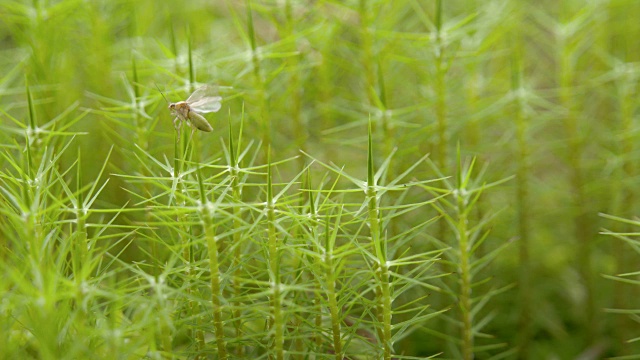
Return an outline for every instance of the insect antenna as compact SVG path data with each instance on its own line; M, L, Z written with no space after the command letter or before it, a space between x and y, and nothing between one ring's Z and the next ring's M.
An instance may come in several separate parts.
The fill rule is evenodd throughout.
M170 103L163 93L162 92L159 87L156 83L154 83L156 87L162 96L169 105Z

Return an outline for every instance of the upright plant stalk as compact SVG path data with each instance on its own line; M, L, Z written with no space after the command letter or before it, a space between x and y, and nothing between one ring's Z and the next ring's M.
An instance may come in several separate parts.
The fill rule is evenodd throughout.
M306 144L307 136L302 119L302 102L299 65L300 59L300 55L293 55L288 60L292 72L290 79L290 90L291 94L290 98L291 104L291 114L293 123L293 127L296 146L296 150L306 151ZM292 7L291 0L286 0L285 5L286 30L285 37L291 40L292 48L292 52L297 52L295 37L295 21ZM298 157L299 170L303 169L305 165L305 161L304 157Z
M228 359L225 340L224 329L222 318L222 310L221 301L222 295L220 283L221 282L217 244L216 227L214 219L215 213L214 214L215 206L207 198L199 166L198 168L198 179L205 236L207 244L210 274L211 274L210 282L212 298L212 307L214 327L218 355L219 359L224 360Z
M168 204L177 208L184 208L186 205L185 201L178 194L184 193L185 187L182 172L184 166L187 161L191 159L189 148L186 137L190 136L184 131L176 132L176 140L174 143L174 156L173 181L177 182L172 198L175 204ZM187 279L190 279L191 270L190 267L193 262L189 237L192 232L186 221L188 215L183 212L178 211L176 214L177 234L182 250L182 256L187 265L186 272ZM167 335L163 333L165 351L170 351L171 342ZM189 302L187 306L189 310L189 316L193 316L195 311L193 302ZM200 351L203 342L196 333L196 345ZM189 286L186 289L187 294L190 295L193 287ZM191 335L192 329L187 330ZM165 348L169 346L168 350Z
M317 252L318 248L313 246L317 241L320 232L317 212L311 187L311 175L308 167L299 173L306 172L306 178L302 183L297 197L301 215L306 213L307 219L302 221L301 226L296 226L291 233L291 239L299 239L307 243L306 250L310 252L306 255L294 257L295 276L299 282L308 284L310 291L294 293L292 301L303 304L310 304L310 311L296 313L288 326L299 328L304 328L306 324L312 324L305 316L309 316L313 320L317 329L322 329L322 318L321 283L318 276L314 276L312 270L320 261L309 254ZM311 354L320 353L321 341L317 333L310 336L310 341L306 341L304 337L295 337L290 348L298 354L295 358L304 359L316 359L316 356L305 356L305 350Z
M578 243L578 265L581 276L584 283L586 307L585 312L585 323L589 344L595 339L599 326L595 319L595 302L593 294L593 278L591 269L592 245L592 227L588 218L589 212L586 202L585 185L583 169L583 163L584 141L579 127L580 121L574 96L575 70L573 65L574 47L569 43L571 39L565 34L561 34L558 52L560 97L560 102L566 113L564 120L565 129L568 137L568 160L570 168L570 183L572 190L573 203L576 213L573 220L575 238Z
M391 321L392 317L391 304L391 294L389 269L387 263L386 244L381 235L381 229L379 201L376 180L374 175L372 133L371 122L369 125L368 148L368 171L366 192L366 196L368 204L368 219L372 244L377 262L375 267L376 291L377 302L376 313L378 324L377 332L380 341L383 347L383 360L390 360L392 355L391 330Z
M192 37L190 29L190 27L187 27L187 33L188 55L188 64L190 92L191 94L195 89L195 85L196 81L195 76L195 69L193 64L192 45Z
M189 305L192 315L196 318L195 333L197 347L199 351L203 351L205 344L205 335L201 325L203 318L197 314L201 313L199 302L191 301ZM191 138L191 154L192 161L198 164L198 171L200 168L200 148L198 138L198 134L194 134ZM191 244L188 247L189 259L189 264L191 264L194 260L194 250ZM191 266L189 266L186 271L188 275L192 274ZM193 238L193 227L189 227L189 233ZM190 288L187 292L191 292Z
M628 180L637 177L636 159L630 158L629 154L634 154L635 148L634 144L637 138L635 128L634 113L637 109L635 92L637 79L624 78L617 81L619 118L622 137L619 148L619 156L622 160L622 165L619 171L619 187L616 192L621 193L621 201L616 212L630 218L634 215L636 210L635 201L637 197L635 193L635 187L629 185ZM628 291L628 286L622 282L616 281L614 291L614 303L616 308L623 309L630 307L629 300L636 297ZM627 249L629 245L617 240L614 250L619 262L618 267L623 270L629 269L631 259ZM619 317L616 328L616 334L625 349L624 343L633 326L626 317ZM616 223L621 233L635 231L627 222Z
M433 159L438 168L441 173L445 174L449 173L447 162L448 151L447 122L446 91L446 67L444 55L444 45L442 41L442 29L443 7L442 0L436 0L435 19L436 32L433 46L435 54L434 62L435 64L434 89L436 99L435 100L436 134L435 145L432 150L433 154ZM447 242L447 225L445 221L438 221L437 237L440 241ZM445 332L450 333L453 331L451 324L440 319L435 320L441 323L440 327L446 329ZM440 307L445 307L447 299L439 297L435 299L437 300ZM447 264L442 264L443 270L446 273L453 271ZM453 279L445 279L444 282L451 282Z
M335 81L333 73L334 67L325 65L326 66L319 66L314 69L316 79L318 95L318 100L315 104L322 128L327 129L333 128L337 125L336 118L332 114L332 109L330 105L334 99ZM332 55L332 51L335 50L334 42L328 39L319 50L321 57L328 62ZM331 146L327 147L327 158L335 158L335 147ZM330 39L334 39L335 30L339 26L333 25L334 27L328 32Z
M192 37L191 32L189 27L187 28L188 58L189 84L189 93L191 93L195 90L196 86L196 82L195 67L193 62L192 45ZM191 132L189 137L189 141L186 142L184 146L188 149L191 145L191 150L189 154L189 160L197 162L201 161L200 160L200 149L198 148L199 144L197 141L197 135L199 134L193 133L194 129L192 127ZM183 124L183 126L187 124Z
M393 153L395 144L395 134L391 122L391 114L388 110L389 105L388 102L387 91L384 78L384 73L381 60L377 63L378 75L378 83L380 111L382 112L381 118L382 124L382 134L384 141L384 152L385 156L389 156ZM390 163L386 176L391 179L395 177L395 173L393 163Z
M167 23L171 24L170 25L169 27L171 50L174 57L174 71L176 74L180 73L180 69L178 59L178 48L176 38L174 25L173 20L173 16L170 14L168 14L167 18Z
M141 98L137 65L135 54L132 58L133 100L134 104L133 114L135 130L135 136L133 140L139 147L145 151L149 151L149 141L148 137L150 132L147 126L140 115L144 108L144 104L140 102ZM157 242L152 240L149 251L151 255L149 261L152 266L152 272L154 276L158 275L161 271L158 264L159 256ZM138 167L134 170L145 176L150 175L147 168L138 162ZM149 183L143 182L140 189L141 193L150 196ZM146 224L151 221L151 210L147 209L144 213L144 220Z
M360 28L362 43L362 64L365 77L365 82L367 98L370 107L375 107L380 113L380 124L373 122L373 133L380 131L384 142L384 151L385 155L389 155L393 151L394 141L394 135L391 130L390 118L388 110L388 104L387 93L384 81L384 74L382 66L382 62L374 53L374 37L371 30L373 13L369 7L371 0L360 0L359 5ZM393 177L392 173L388 172L387 176Z
M623 41L617 43L610 41L610 37L617 32L616 26L612 26L611 20L628 34L637 34L640 29L637 23L627 16L622 16L622 20L618 20L619 12L636 13L640 8L638 2L629 2L628 6L618 7L613 3L608 5L611 18L602 28L612 33L606 33L609 37L603 38L602 47L609 46L608 52L614 53L622 62L616 65L621 68L620 77L615 82L619 127L621 136L615 140L619 142L617 154L622 163L618 171L618 189L612 189L611 193L620 193L619 200L616 205L615 213L627 218L631 218L637 215L637 198L635 180L638 176L637 155L637 122L636 113L638 108L637 95L639 83L638 73L633 62L637 44L633 36L625 36ZM627 343L629 335L636 328L637 323L624 316L619 316L615 324L617 345L621 350L618 355L633 355L633 350ZM613 293L614 307L618 309L626 309L633 308L635 304L632 299L638 299L638 289L632 289L622 281L616 281ZM618 261L618 272L634 269L633 258L628 250L628 245L622 241L616 241L614 247L615 256ZM615 227L619 233L631 233L638 228L629 223L616 221Z
M436 101L435 108L437 123L437 142L436 151L434 155L437 164L441 171L446 172L446 168L448 139L447 134L448 128L446 98L446 86L445 79L447 71L447 64L445 63L443 38L442 29L442 15L443 9L442 0L436 0L436 28L435 51L435 85Z
M265 85L265 80L262 75L261 68L261 61L256 39L252 11L251 0L246 0L248 33L252 54L252 60L255 83L255 87L258 91L259 97L260 118L258 119L260 126L260 131L262 135L262 141L265 146L265 149L271 145L271 127L270 118L267 109L268 100L267 99L267 91ZM267 153L265 157L270 156Z
M137 68L136 59L134 55L132 58L132 73L133 81L132 88L133 86L134 104L134 114L135 136L135 140L140 147L145 150L148 150L148 140L147 135L149 134L149 130L145 124L141 123L141 119L140 112L142 109L143 104L140 103L141 93L140 95L138 72ZM142 166L140 170L145 170Z
M55 313L56 300L55 285L55 273L52 269L52 261L49 256L45 256L48 247L44 246L43 226L40 213L43 199L38 189L30 185L34 178L28 174L33 170L27 167L32 163L24 161L22 171L22 186L24 195L23 203L24 235L28 242L25 247L28 253L29 266L35 278L34 289L42 295L41 304L34 314L43 320L43 326L47 326L52 329L46 318ZM58 355L56 339L52 336L43 338L38 346L41 357L47 359L55 359ZM26 141L27 155L31 157L31 144Z
M76 180L76 189L78 193L77 197L76 220L76 231L74 235L74 244L73 257L74 261L73 268L74 276L76 280L76 284L79 289L83 280L82 272L83 264L85 264L87 260L87 247L86 214L82 192L82 171L80 150L78 148L78 156ZM78 291L78 296L81 296L82 291ZM80 304L82 299L79 298Z
M360 28L362 43L362 62L365 78L365 82L367 98L369 102L369 105L373 106L376 104L375 85L375 70L373 54L373 40L370 28L371 24L371 16L367 4L371 2L367 0L359 0L359 6Z
M306 188L308 196L307 201L309 202L308 213L311 222L310 229L312 239L317 239L321 231L320 228L320 222L313 192L311 188L311 171L307 168ZM312 280L314 283L315 287L313 295L313 311L316 313L314 321L315 329L322 329L322 324L323 320L322 309L323 303L322 299L321 284L321 279L315 276ZM313 337L313 342L314 346L311 350L315 353L320 353L323 339L318 331ZM305 200L301 195L301 202ZM309 250L311 251L318 250L313 248ZM303 202L300 207L304 206ZM314 360L316 357L312 357Z
M184 147L185 158L192 162L200 163L200 152L198 138L198 134L193 133L193 128L188 140L185 140ZM187 27L188 60L189 82L189 92L191 93L195 90L196 84L196 80L195 67L193 62L192 37L190 27ZM193 264L193 251L191 243L188 239L184 244L184 257L189 265L186 270L187 277L191 278L192 269L190 264ZM199 351L203 350L205 344L204 333L201 329L201 326L196 325L195 334L196 346ZM202 321L197 315L199 312L199 305L194 301L190 301L188 305L191 315L197 319L196 322ZM186 233L191 235L194 230L190 227L185 227ZM186 138L186 131L182 131L182 138ZM188 294L192 292L191 286L187 290ZM182 215L186 218L186 214Z
M267 208L268 240L269 271L271 287L271 305L272 307L270 327L274 337L271 357L280 360L284 360L284 321L282 313L281 285L280 280L280 256L279 251L280 245L278 241L276 229L275 207L273 195L272 180L272 165L270 159L270 149L267 150L268 158L267 191Z
M21 173L22 177L22 202L24 207L23 212L27 216L23 216L26 239L28 239L27 247L33 266L37 268L43 280L43 286L45 286L48 276L48 272L46 267L47 263L42 255L43 247L41 243L43 236L42 224L38 221L39 197L34 192L35 188L30 185L34 180L36 172L34 165L32 146L35 142L37 123L35 107L27 77L25 75L25 83L29 114L25 137L25 148Z
M232 131L231 118L229 118L229 154L232 197L234 202L233 211L233 223L234 229L240 229L242 226L241 216L242 194L242 189L240 183L240 174L239 170L240 162L237 155L240 151L241 139L243 128L243 118L241 122L238 138L237 151L234 143ZM241 232L236 230L233 234L233 242L235 249L232 261L232 267L235 271L232 283L234 298L240 298L242 293L242 289L239 282L242 275L242 271L241 267L242 259ZM244 333L243 327L242 316L241 303L233 302L233 321L236 339L241 339ZM244 348L241 344L235 347L235 354L238 358L244 356Z
M191 155L188 151L189 147L189 143L184 136L186 132L186 124L181 124L181 131L176 132L176 138L174 154L175 154L174 161L174 178L178 179L180 173L186 159L191 160ZM187 28L188 58L189 86L191 93L194 89L195 85L195 70L193 65L192 56L191 34L189 28Z
M468 130L465 137L467 140L466 147L475 151L479 151L478 146L482 137L482 127L480 126L480 119L474 115L478 113L480 109L478 104L481 94L481 78L482 74L481 69L481 59L470 61L467 69L469 77L468 80L471 83L467 86L467 99L469 107L466 113L470 115L471 119L466 127ZM473 0L466 3L470 12L478 12L479 8L477 0Z
M530 175L529 162L529 143L527 137L528 120L525 111L525 103L522 80L522 50L519 37L515 42L516 46L512 55L512 74L511 88L514 104L514 113L516 128L516 132L518 160L516 174L517 181L516 186L516 195L519 242L519 275L520 309L518 350L519 358L524 359L528 358L530 340L532 328L532 322L531 315L533 311L531 299L531 268L529 251L530 245L530 227L529 223L531 218L529 194L529 180Z
M490 316L480 320L476 320L477 313L488 303L489 299L504 291L508 290L511 286L507 286L487 293L480 292L472 297L473 289L486 281L473 282L475 275L502 251L509 244L507 243L480 256L476 257L478 249L487 238L490 232L482 230L491 218L486 217L476 224L471 224L473 210L479 201L484 190L498 185L511 179L507 178L488 184L484 182L480 188L472 182L475 162L475 157L467 167L461 162L460 148L458 144L456 156L457 167L454 185L445 179L446 188L451 192L453 202L442 198L434 207L449 224L456 238L453 244L453 249L450 253L450 262L454 268L456 283L450 285L458 310L458 317L455 325L459 326L457 336L447 336L456 339L455 344L458 348L460 358L466 360L474 359L474 352L479 350L475 346L477 335L489 321Z
M467 199L465 195L466 189L464 185L466 182L463 178L463 171L458 149L457 191L454 194L456 201L457 209L456 234L458 238L458 244L459 262L458 266L460 286L459 299L459 306L461 314L462 330L461 338L462 356L464 360L472 360L474 356L473 348L474 344L472 302L472 278L470 262L471 262L471 244L469 239ZM470 175L471 169L468 170Z
M344 359L344 353L342 345L341 319L336 290L336 275L334 271L335 267L334 256L333 252L336 237L339 226L338 222L340 221L342 208L336 219L336 223L332 232L329 223L329 215L325 219L325 252L324 261L326 294L331 320L331 328L333 344L333 350L335 354L335 359L340 360Z
M38 275L42 278L40 291L46 291L45 287L49 286L50 278L49 269L50 265L48 257L44 256L43 250L45 250L44 241L43 225L39 213L44 204L40 203L43 201L40 191L44 188L31 186L35 183L37 175L37 169L35 163L35 159L36 155L34 150L37 139L36 131L38 123L35 106L27 78L25 75L25 83L29 114L25 137L25 150L23 156L23 161L21 174L22 178L23 214L25 229L25 239L28 239L27 247L32 265L39 273ZM79 265L76 261L71 269L75 271ZM72 255L80 251L76 246L73 250ZM52 305L47 302L47 306ZM47 156L46 153L42 156Z
M455 246L451 254L451 263L455 268L457 284L451 284L451 288L457 290L452 293L455 297L459 312L458 322L460 326L459 339L456 343L459 347L460 357L465 360L470 360L474 358L474 345L475 339L474 328L474 315L483 305L473 309L472 287L479 284L473 284L474 269L489 260L481 259L474 262L473 254L486 238L486 234L478 240L480 226L469 226L470 214L479 199L482 189L468 189L475 162L475 158L467 168L463 167L460 154L460 146L457 150L457 167L455 185L445 182L453 197L453 202L444 199L440 202L452 211L450 212L439 205L434 204L434 208L442 215L451 227L456 237ZM489 254L484 256L495 256L496 250ZM477 300L481 305L486 299ZM478 298L483 298L481 294Z
M25 77L25 84L28 104L29 114L27 128L25 138L25 148L27 155L26 159L27 163L27 167L26 170L29 177L31 177L34 175L33 170L33 161L31 149L32 142L35 142L36 138L37 121L36 116L35 105L32 96L30 88L26 76Z
M435 94L436 98L435 109L435 113L437 124L437 136L434 156L434 160L441 172L446 174L448 171L447 162L448 150L447 152L448 142L447 133L448 129L446 99L446 86L445 79L447 70L444 55L444 45L442 39L442 27L443 7L442 0L436 0L436 5L435 22L436 28L435 51ZM438 229L438 236L441 241L445 241L446 237L446 222L440 221Z
M320 354L326 351L323 346L325 338L322 333L324 328L323 319L326 312L323 308L328 307L330 316L333 353L336 359L344 359L341 330L341 319L338 304L338 296L336 292L336 286L338 279L335 270L337 266L334 253L336 237L342 212L342 207L336 219L336 224L332 230L329 221L330 215L326 213L323 223L320 217L318 207L311 185L311 171L307 169L306 189L308 196L308 216L311 221L310 229L312 238L318 240L313 242L316 246L310 247L309 251L318 254L325 254L322 256L308 258L313 261L322 269L321 276L314 276L312 280L315 286L314 290L313 311L316 315L314 324L316 329L313 338L314 347L311 352L316 355L310 359L318 359ZM321 232L324 225L324 236ZM317 193L322 195L322 189Z

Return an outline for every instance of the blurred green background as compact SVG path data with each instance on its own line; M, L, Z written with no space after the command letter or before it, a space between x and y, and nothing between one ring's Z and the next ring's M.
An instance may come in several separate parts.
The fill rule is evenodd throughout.
M382 0L236 1L56 0L0 1L0 109L3 168L10 168L9 158L24 153L25 128L10 119L26 124L29 117L27 82L38 124L53 122L53 128L79 133L59 161L62 168L73 163L81 152L82 179L95 179L113 146L104 176L111 177L94 208L133 207L139 188L114 174L139 174L134 155L137 146L159 159L174 157L174 128L159 89L172 101L184 100L200 84L214 84L223 98L222 111L207 116L215 131L197 134L201 159L216 157L232 123L244 117L243 139L270 145L272 159L281 160L305 152L322 161L331 162L365 179L366 175L367 125L370 121L378 165L395 150L392 172L398 175L427 153L444 176L455 175L457 146L463 159L477 158L476 171L487 183L516 176L486 193L476 205L473 216L496 215L484 247L491 249L510 243L483 272L492 288L516 285L490 299L491 321L483 331L505 346L500 350L484 352L478 358L578 359L640 358L640 346L630 340L640 336L637 313L620 314L610 309L639 309L639 286L604 277L638 271L638 255L626 241L599 233L610 230L621 233L638 231L634 224L610 220L601 213L634 219L638 208L638 81L640 77L640 2L636 0L575 0L553 1L513 0L462 1ZM442 352L451 358L442 338L420 330L395 346L399 354L425 356ZM289 179L304 167L304 156L279 168L282 178ZM123 262L141 261L146 255L133 245L120 255ZM421 179L438 177L430 167L418 167L411 175ZM3 316L11 317L15 305L7 299L0 306ZM12 252L5 229L3 260ZM435 298L436 311L450 305L447 300ZM9 279L1 291L16 291ZM72 135L58 134L62 145ZM436 238L441 233L437 226L430 228ZM2 268L7 272L12 263L6 260ZM126 215L117 222L129 223ZM437 322L430 327L448 326Z

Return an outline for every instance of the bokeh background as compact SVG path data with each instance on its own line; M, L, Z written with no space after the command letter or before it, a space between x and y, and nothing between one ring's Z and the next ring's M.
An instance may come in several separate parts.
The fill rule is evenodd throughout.
M637 244L606 232L636 233L636 223L613 220L608 215L634 220L638 209L638 81L640 77L640 2L635 0L555 1L504 0L472 1L365 0L197 1L97 0L1 0L0 5L0 111L4 190L11 168L25 151L27 118L56 131L56 146L71 142L71 149L57 159L62 169L81 158L82 169L65 175L69 182L97 178L112 147L103 175L110 179L93 208L133 208L141 187L116 174L141 174L135 153L139 148L158 159L174 157L175 142L172 120L160 91L171 101L183 100L200 84L214 84L223 99L222 111L207 116L215 131L195 134L200 144L196 156L207 160L219 157L231 123L236 132L242 120L244 141L270 145L272 161L286 159L304 152L366 179L368 123L371 129L378 167L393 152L394 160L389 173L401 174L426 153L443 177L456 175L458 148L463 162L476 158L474 174L486 184L507 179L484 193L469 216L493 219L485 225L490 232L479 253L505 246L482 271L484 291L503 289L486 303L487 323L479 337L489 334L492 343L504 346L478 350L478 358L568 359L637 358L640 348L631 340L640 336L637 313L618 309L640 309L637 275L625 276L627 283L610 277L638 271ZM457 342L446 320L435 320L394 346L399 355L457 357L445 344ZM7 342L19 347L30 341L30 332L9 321L1 333ZM15 250L8 230L2 230L4 274L22 271L9 259ZM281 179L292 179L309 160L301 156L278 167ZM133 244L117 254L124 264L144 260L148 253ZM0 306L4 319L19 318L14 297L6 297ZM424 179L440 177L430 166L413 169L410 177ZM447 244L453 236L442 226L433 225L430 235ZM454 300L435 294L432 306L437 310L456 305ZM18 288L10 276L2 282L2 293L15 293ZM56 358L32 345L34 358ZM129 225L133 216L124 215L115 222ZM256 163L266 162L266 151L258 152ZM11 193L3 190L5 205Z

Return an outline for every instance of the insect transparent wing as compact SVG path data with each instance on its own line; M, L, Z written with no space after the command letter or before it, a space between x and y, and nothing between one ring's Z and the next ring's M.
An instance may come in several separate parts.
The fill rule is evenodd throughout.
M186 101L186 102L190 104L198 101L206 97L213 97L217 95L216 89L213 87L208 85L204 85L204 86L197 88L190 96Z
M201 113L217 112L221 107L221 102L222 98L218 96L212 97L206 97L188 105L195 111Z
M217 92L215 88L207 85L205 85L195 90L191 95L186 101L188 104L194 111L202 113L217 112L221 107L221 102L222 98L216 95Z

